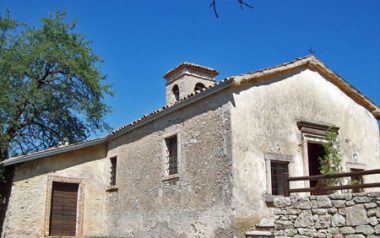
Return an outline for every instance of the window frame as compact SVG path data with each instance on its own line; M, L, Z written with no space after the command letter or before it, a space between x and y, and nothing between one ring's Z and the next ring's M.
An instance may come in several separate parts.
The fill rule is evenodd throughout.
M176 174L178 174L178 138L177 134L176 134L169 137L165 138L166 152L165 156L166 156L165 160L165 164L166 168L165 167L165 172L167 176L172 176Z
M118 165L117 167L118 161L118 160L117 156L113 156L109 158L111 164L110 169L110 181L109 186L112 187L116 187L117 183L117 173Z
M266 202L273 202L273 198L276 197L280 197L284 195L273 195L272 192L272 176L271 169L272 171L271 164L272 162L283 163L287 163L288 168L288 172L290 175L291 170L291 166L290 166L294 161L293 156L285 154L273 153L265 153L264 156L266 168L266 181L267 179L266 186L266 191L265 198Z
M323 144L327 143L326 138L326 134L328 129L330 128L334 130L339 134L339 128L333 125L321 124L305 121L298 121L297 126L300 132L301 142L300 146L302 147L303 174L303 176L309 176L309 167L308 144L310 143L319 144ZM304 183L304 187L310 187L310 183L307 179Z

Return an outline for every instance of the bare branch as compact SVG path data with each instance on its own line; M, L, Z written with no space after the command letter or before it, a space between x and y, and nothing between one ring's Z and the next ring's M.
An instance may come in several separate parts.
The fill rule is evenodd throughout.
M209 7L213 7L213 9L214 13L217 18L219 17L218 14L216 6L216 0L212 0L212 1Z
M253 9L254 7L246 2L245 0L237 0L238 4L239 3L241 10L243 10L245 6L246 7ZM216 4L216 0L211 0L211 5L210 3L209 7L212 7L215 15L218 19L219 17Z
M243 0L237 0L240 5L240 8L243 10L244 7L247 7L253 9L253 6L247 3Z

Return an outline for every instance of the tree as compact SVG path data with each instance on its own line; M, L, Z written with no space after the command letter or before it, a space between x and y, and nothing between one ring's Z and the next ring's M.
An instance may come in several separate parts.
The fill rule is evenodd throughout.
M41 19L41 27L37 28L18 23L7 14L0 19L0 155L0 161L5 159L12 155L24 154L59 145L66 138L71 142L83 141L96 131L107 129L107 125L103 119L109 109L104 102L104 96L110 93L109 85L103 84L105 77L98 68L98 64L102 60L90 48L90 42L81 35L74 32L75 23L68 24L64 22L65 13L58 12Z
M109 127L104 121L104 116L110 110L104 102L104 96L111 93L109 85L103 83L105 77L98 68L98 64L102 60L90 48L90 42L81 35L74 32L75 23L68 24L64 22L65 13L58 12L40 20L42 25L38 28L21 24L11 18L8 11L5 16L0 18L0 162L10 156L24 154L59 145L65 139L74 142L83 141L96 131L101 131ZM0 165L0 235L2 231L3 223L10 193L14 167L7 167L5 171Z

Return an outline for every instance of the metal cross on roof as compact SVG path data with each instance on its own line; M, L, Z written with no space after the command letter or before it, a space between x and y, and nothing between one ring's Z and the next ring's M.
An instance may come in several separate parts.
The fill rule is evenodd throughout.
M306 51L310 54L314 54L315 52L312 47L308 47L310 48Z

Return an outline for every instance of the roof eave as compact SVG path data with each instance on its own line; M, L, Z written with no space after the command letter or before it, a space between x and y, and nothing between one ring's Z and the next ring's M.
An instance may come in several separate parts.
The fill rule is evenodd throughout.
M31 154L8 159L1 162L0 161L0 165L2 165L6 167L9 166L29 161L33 160L47 157L76 150L92 146L101 144L105 142L107 142L108 137L103 137L96 139L92 140L81 143L69 145L61 147L58 147L50 150L33 153Z
M10 166L21 163L60 154L96 145L107 142L120 136L128 132L144 125L184 107L194 103L204 98L214 94L230 86L232 82L231 80L227 80L209 89L188 98L164 110L150 116L144 119L108 135L104 137L81 143L77 144L74 144L62 147L59 147L45 151L38 152L31 154L14 158L11 158L0 162L0 165L6 166Z
M314 67L318 69L323 73L329 78L334 81L336 81L335 85L339 88L350 97L357 103L365 108L378 120L380 119L380 110L378 106L353 86L347 82L340 76L328 67L325 65L319 60L315 58L311 62L310 60L310 64L311 68Z
M334 82L334 84L360 105L361 105L371 112L374 117L379 120L380 118L380 111L379 107L348 83L345 81L337 74L326 66L319 60L313 56L311 55L305 57L296 59L296 60L279 65L249 73L230 77L215 86L194 95L188 98L151 115L145 116L137 121L119 129L109 134L108 136L85 142L57 148L54 149L10 159L0 162L0 165L8 166L36 159L42 158L59 154L103 143L121 136L126 133L160 118L173 112L196 102L214 94L231 86L238 86L242 83L249 81L272 76L276 74L296 69L302 67L316 69L321 72Z
M176 72L183 69L184 68L190 68L205 72L210 74L214 77L218 75L219 73L219 71L215 69L209 67L203 66L188 62L185 62L178 65L163 75L163 79L164 78L167 80Z

